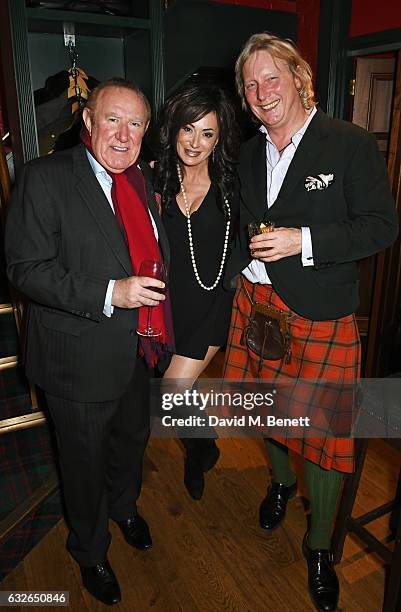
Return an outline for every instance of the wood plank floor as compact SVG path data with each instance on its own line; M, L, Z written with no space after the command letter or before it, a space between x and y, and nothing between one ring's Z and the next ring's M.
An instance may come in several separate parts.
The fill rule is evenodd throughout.
M263 442L244 438L219 440L221 456L216 468L206 475L206 487L203 499L198 502L190 500L183 486L183 454L178 441L151 439L145 459L143 492L140 501L140 510L151 526L154 546L150 552L136 551L127 545L117 527L111 523L112 540L109 557L121 585L123 600L114 610L148 612L242 612L249 611L306 612L314 610L309 599L306 586L306 566L301 554L301 544L306 525L306 515L302 496L306 491L301 477L299 496L289 503L285 524L269 535L258 527L258 506L265 492L269 477ZM82 589L78 567L65 551L66 529L62 520L2 583L1 590L70 590L70 611L96 611L106 609ZM382 604L384 585L384 569L381 560L367 551L358 540L348 536L342 562L338 567L341 589L340 610L350 612L380 612ZM382 441L371 441L354 513L360 514L392 498L395 489L401 454ZM388 520L384 517L372 524L372 532L383 540L388 533ZM302 459L294 457L298 475L302 472Z

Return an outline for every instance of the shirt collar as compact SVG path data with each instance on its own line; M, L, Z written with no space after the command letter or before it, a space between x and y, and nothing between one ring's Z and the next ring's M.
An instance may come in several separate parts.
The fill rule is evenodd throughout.
M89 151L90 150L86 150L86 153L90 164L93 171L96 176L99 175L103 178L112 183L112 178L107 172L104 168L94 157Z
M94 157L87 148L86 152L88 160L95 175L100 175L111 183L114 182L112 178L105 169ZM141 167L139 161L137 164L136 162L136 167L141 171Z
M317 111L316 105L309 112L309 116L301 128L292 136L291 141L296 149L299 144L309 125ZM267 129L263 124L259 129L266 136L266 140L270 142L274 146L275 146L271 139Z

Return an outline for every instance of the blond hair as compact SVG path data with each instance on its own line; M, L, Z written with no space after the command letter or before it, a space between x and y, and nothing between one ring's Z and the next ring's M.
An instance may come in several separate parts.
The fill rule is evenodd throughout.
M293 43L289 40L264 32L252 35L245 44L235 64L235 74L237 90L244 110L248 109L247 101L245 95L243 76L243 67L245 63L253 53L259 50L264 50L269 52L273 58L277 58L285 61L292 75L300 80L301 84L301 88L299 92L301 103L305 109L309 109L315 105L314 94L312 82L312 71L310 65L301 57L300 53Z

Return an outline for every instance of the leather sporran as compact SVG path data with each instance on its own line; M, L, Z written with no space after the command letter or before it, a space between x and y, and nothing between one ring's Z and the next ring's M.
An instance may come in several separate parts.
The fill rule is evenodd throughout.
M251 303L252 307L251 314L248 321L248 324L243 331L241 339L241 344L246 345L249 349L260 357L259 372L262 367L264 359L271 360L281 360L285 359L285 363L290 363L291 359L291 339L289 325L289 315L283 311L272 306L253 302L241 276L242 284L246 294Z

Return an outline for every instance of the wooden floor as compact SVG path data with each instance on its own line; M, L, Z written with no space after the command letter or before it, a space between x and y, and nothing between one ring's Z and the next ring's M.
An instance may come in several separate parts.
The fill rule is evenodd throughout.
M183 486L183 454L178 441L152 439L147 450L140 510L151 526L154 546L150 552L136 551L127 545L117 527L111 523L112 541L108 556L121 584L123 602L113 608L120 611L196 612L240 612L248 611L307 612L312 609L306 587L306 566L301 554L301 541L306 528L306 517L302 495L306 493L302 480L298 497L289 503L285 524L269 535L258 527L258 506L265 492L269 477L263 442L249 439L220 440L221 457L215 469L207 474L205 494L200 502L191 501ZM65 551L66 528L62 520L2 583L1 590L70 590L70 610L80 612L106 609L82 589L78 567ZM380 612L383 600L384 570L380 559L366 551L358 540L348 536L342 563L338 567L341 589L340 610L350 612ZM354 514L360 514L390 499L394 493L400 460L399 453L381 441L371 441ZM384 517L372 524L372 532L383 540L388 533L387 521ZM298 473L302 472L302 459L294 458Z

